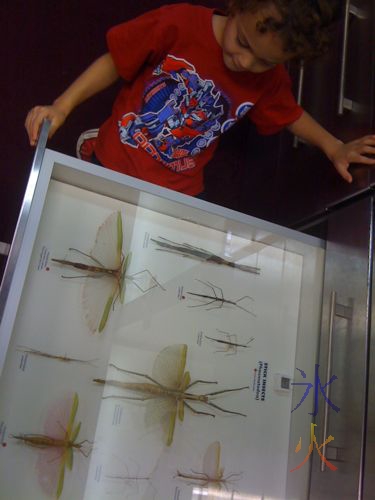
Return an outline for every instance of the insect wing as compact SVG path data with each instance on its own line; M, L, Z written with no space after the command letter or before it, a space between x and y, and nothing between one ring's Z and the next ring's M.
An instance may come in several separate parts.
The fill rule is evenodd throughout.
M118 282L113 276L101 275L87 278L82 291L82 302L86 323L92 333L97 331L101 332L105 328L112 306L114 300L118 292Z
M58 500L61 496L63 490L65 475L65 464L66 460L64 459L63 459L60 465L60 469L59 474L57 488L56 493L56 497Z
M156 358L153 366L152 377L161 384L166 387L176 389L180 388L183 378L185 369L187 353L187 345L183 344L175 344L167 347L160 351Z
M169 446L171 445L173 441L175 425L176 421L177 409L177 405L175 405L173 411L171 411L169 419L169 423L168 428L166 440L166 445Z
M82 297L83 306L86 322L91 332L102 331L105 327L114 301L121 292L121 285L115 275L104 274L95 274L87 278L83 288ZM113 212L98 229L95 243L91 253L92 257L102 266L107 269L115 270L120 269L122 261L122 248L123 242L122 219L121 212Z
M69 439L72 433L74 422L78 408L79 401L77 393L74 393L72 406L66 430L66 438Z
M158 398L148 400L146 404L145 421L146 427L151 427L156 425L160 425L161 422L166 422L167 429L169 425L169 419L170 415L176 407L176 403L173 399L165 397L156 397ZM165 425L162 426L165 428Z
M50 436L51 444L39 452L36 467L38 474L38 481L42 489L49 497L57 497L57 490L62 489L64 481L64 472L66 464L66 448L60 445L54 446L55 441L59 442L68 440L67 436L71 435L78 406L78 396L76 393L71 396L53 405L50 409L44 424L44 431L46 436Z
M160 351L155 360L152 373L153 378L167 389L179 389L183 383L187 352L187 346L184 344L175 344L177 345L167 346L164 350ZM166 395L166 397L160 397L149 401L147 405L145 420L148 425L156 421L161 422L164 431L166 435L165 439L168 446L173 442L173 438L178 404L177 400L171 398Z
M76 440L80 431L81 426L81 422L79 422L75 428L72 434L71 439L70 439L72 443L75 443Z
M63 460L64 450L60 448L49 447L51 448L40 450L36 464L36 469L38 476L38 482L43 492L48 496L53 497L56 495L56 491L61 473L61 466L63 462L65 465L65 460Z
M125 292L126 286L126 280L125 282L126 276L126 272L130 265L132 255L130 251L123 260L121 272L121 276L119 286L120 290L119 291L119 298L121 303L125 302L124 301Z
M65 463L69 470L72 470L73 468L74 454L73 449L74 448L70 447L68 448L67 448L64 455L64 459Z
M220 461L221 449L220 442L217 441L210 444L207 449L203 459L203 473L212 481L216 481L221 479L223 475L223 471L220 467Z
M95 243L91 252L91 255L101 263L105 267L109 269L118 269L121 265L122 251L123 241L122 220L121 212L115 212L110 215L98 229Z

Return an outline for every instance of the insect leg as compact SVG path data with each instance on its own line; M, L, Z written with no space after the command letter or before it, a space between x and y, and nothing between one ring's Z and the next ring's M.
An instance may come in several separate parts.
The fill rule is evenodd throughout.
M148 375L146 374L141 373L128 370L124 369L121 368L112 363L110 363L109 366L111 366L118 370L122 372L131 374L146 378L147 379L159 386L159 387L164 388L164 386L154 379Z
M78 249L71 247L67 250L72 251L74 251L88 258L97 264L101 267L105 267L100 261L91 255L84 252Z
M152 399L156 396L146 396L140 397L124 396L111 395L107 396L103 396L102 399L124 399L128 400L145 401L151 399Z
M187 306L192 308L195 307L199 307L206 306L213 303L217 301L219 299L214 298L214 299L208 302L204 302L200 304L195 305L191 305ZM191 292L187 292L187 293L192 294ZM198 294L194 294L194 295L198 295L199 296Z
M91 453L92 451L93 442L92 442L88 440L84 440L79 443L77 443L73 446L76 447L81 454L87 458ZM87 443L91 446L90 447L87 451L85 450L83 450L82 446Z
M196 410L185 401L182 403L194 414L199 415L203 415L210 416L214 418L215 418L215 415L210 413L205 412Z
M217 391L210 393L205 394L205 396L212 396L219 395L224 393L231 392L240 391L245 389L249 389L249 386L242 386L244 387L229 389Z
M247 417L247 415L242 413L225 409L216 404L212 403L211 401L207 401L206 404L207 404L217 409L218 409L223 412L226 413L242 416Z
M131 275L126 275L126 279L128 279L143 293L147 292L148 291L157 286L161 288L161 289L165 291L166 289L162 286L151 272L147 269L140 271ZM149 288L144 288L140 285L138 284L135 277L143 273L147 273L150 277L151 279L154 283L153 285L148 287Z
M225 481L238 480L242 477L243 473L242 472L240 473L232 473L227 476L223 479ZM238 479L233 479L236 478Z
M201 380L197 380L189 384L186 388L187 389L191 388L194 385L199 383L208 384L216 384L219 382L215 381L209 381Z
M251 297L247 295L245 295L234 302L234 305L240 309L245 310L243 311L247 312L253 316L256 317L256 314L242 306L241 307L238 303L247 298L253 301L255 300Z

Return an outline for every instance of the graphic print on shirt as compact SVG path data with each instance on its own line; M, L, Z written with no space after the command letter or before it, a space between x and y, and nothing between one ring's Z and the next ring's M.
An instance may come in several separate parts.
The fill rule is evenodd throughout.
M200 77L193 65L183 59L168 55L156 68L153 72L154 79L150 81L144 92L141 110L139 114L131 113L124 114L118 124L121 142L135 148L140 147L153 157L172 170L178 172L191 169L195 167L194 157L207 147L251 108L253 103L248 102L241 104L237 109L235 118L229 118L230 104L221 91L216 88L212 80L205 80Z

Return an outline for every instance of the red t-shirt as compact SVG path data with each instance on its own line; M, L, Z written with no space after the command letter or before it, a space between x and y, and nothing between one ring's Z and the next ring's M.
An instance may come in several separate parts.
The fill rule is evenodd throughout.
M117 70L126 83L115 100L111 117L100 128L95 153L103 165L114 170L194 196L203 190L203 168L212 157L218 143L218 137L246 114L254 122L261 134L272 134L298 119L302 113L292 94L290 79L284 67L279 65L263 73L233 72L227 69L223 62L222 51L214 36L212 25L213 9L185 4L176 4L151 11L135 19L112 28L107 35L108 46Z

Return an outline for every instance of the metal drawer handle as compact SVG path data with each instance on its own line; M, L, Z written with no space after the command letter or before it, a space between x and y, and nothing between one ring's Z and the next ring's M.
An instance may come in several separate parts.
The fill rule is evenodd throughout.
M300 62L299 73L298 82L297 97L297 101L298 105L301 105L302 103L303 86L304 80L304 62L302 59ZM297 148L300 141L300 139L295 134L293 141L293 148Z
M331 291L331 298L329 320L328 352L326 382L328 383L331 377L332 357L332 349L334 325L335 310L336 302L336 291ZM328 430L328 404L325 400L324 410L323 425L323 443L325 443L327 438ZM326 396L329 401L330 395L330 385L327 385L326 390ZM321 472L324 472L326 467L323 460L320 468ZM325 456L326 450L326 444L323 444L322 449L322 455Z
M356 7L352 4L350 0L346 0L345 3L344 28L343 35L343 46L341 56L341 64L339 86L338 113L338 115L343 115L345 109L348 110L355 111L357 107L355 103L350 99L346 98L344 94L345 92L346 71L347 63L348 34L349 22L350 14L357 18L363 20L367 18L367 15L365 11Z
M326 381L326 400L324 405L323 428L323 435L322 442L325 443L327 439L328 431L328 411L329 403L326 401L330 399L330 386L329 382L331 378L332 362L332 357L333 353L332 349L334 329L334 322L335 316L341 317L349 320L352 318L353 308L350 306L341 305L336 303L336 291L331 291L331 298L329 318L328 350ZM328 443L322 445L322 455L325 456ZM321 472L324 472L326 468L326 464L322 460L320 467Z

